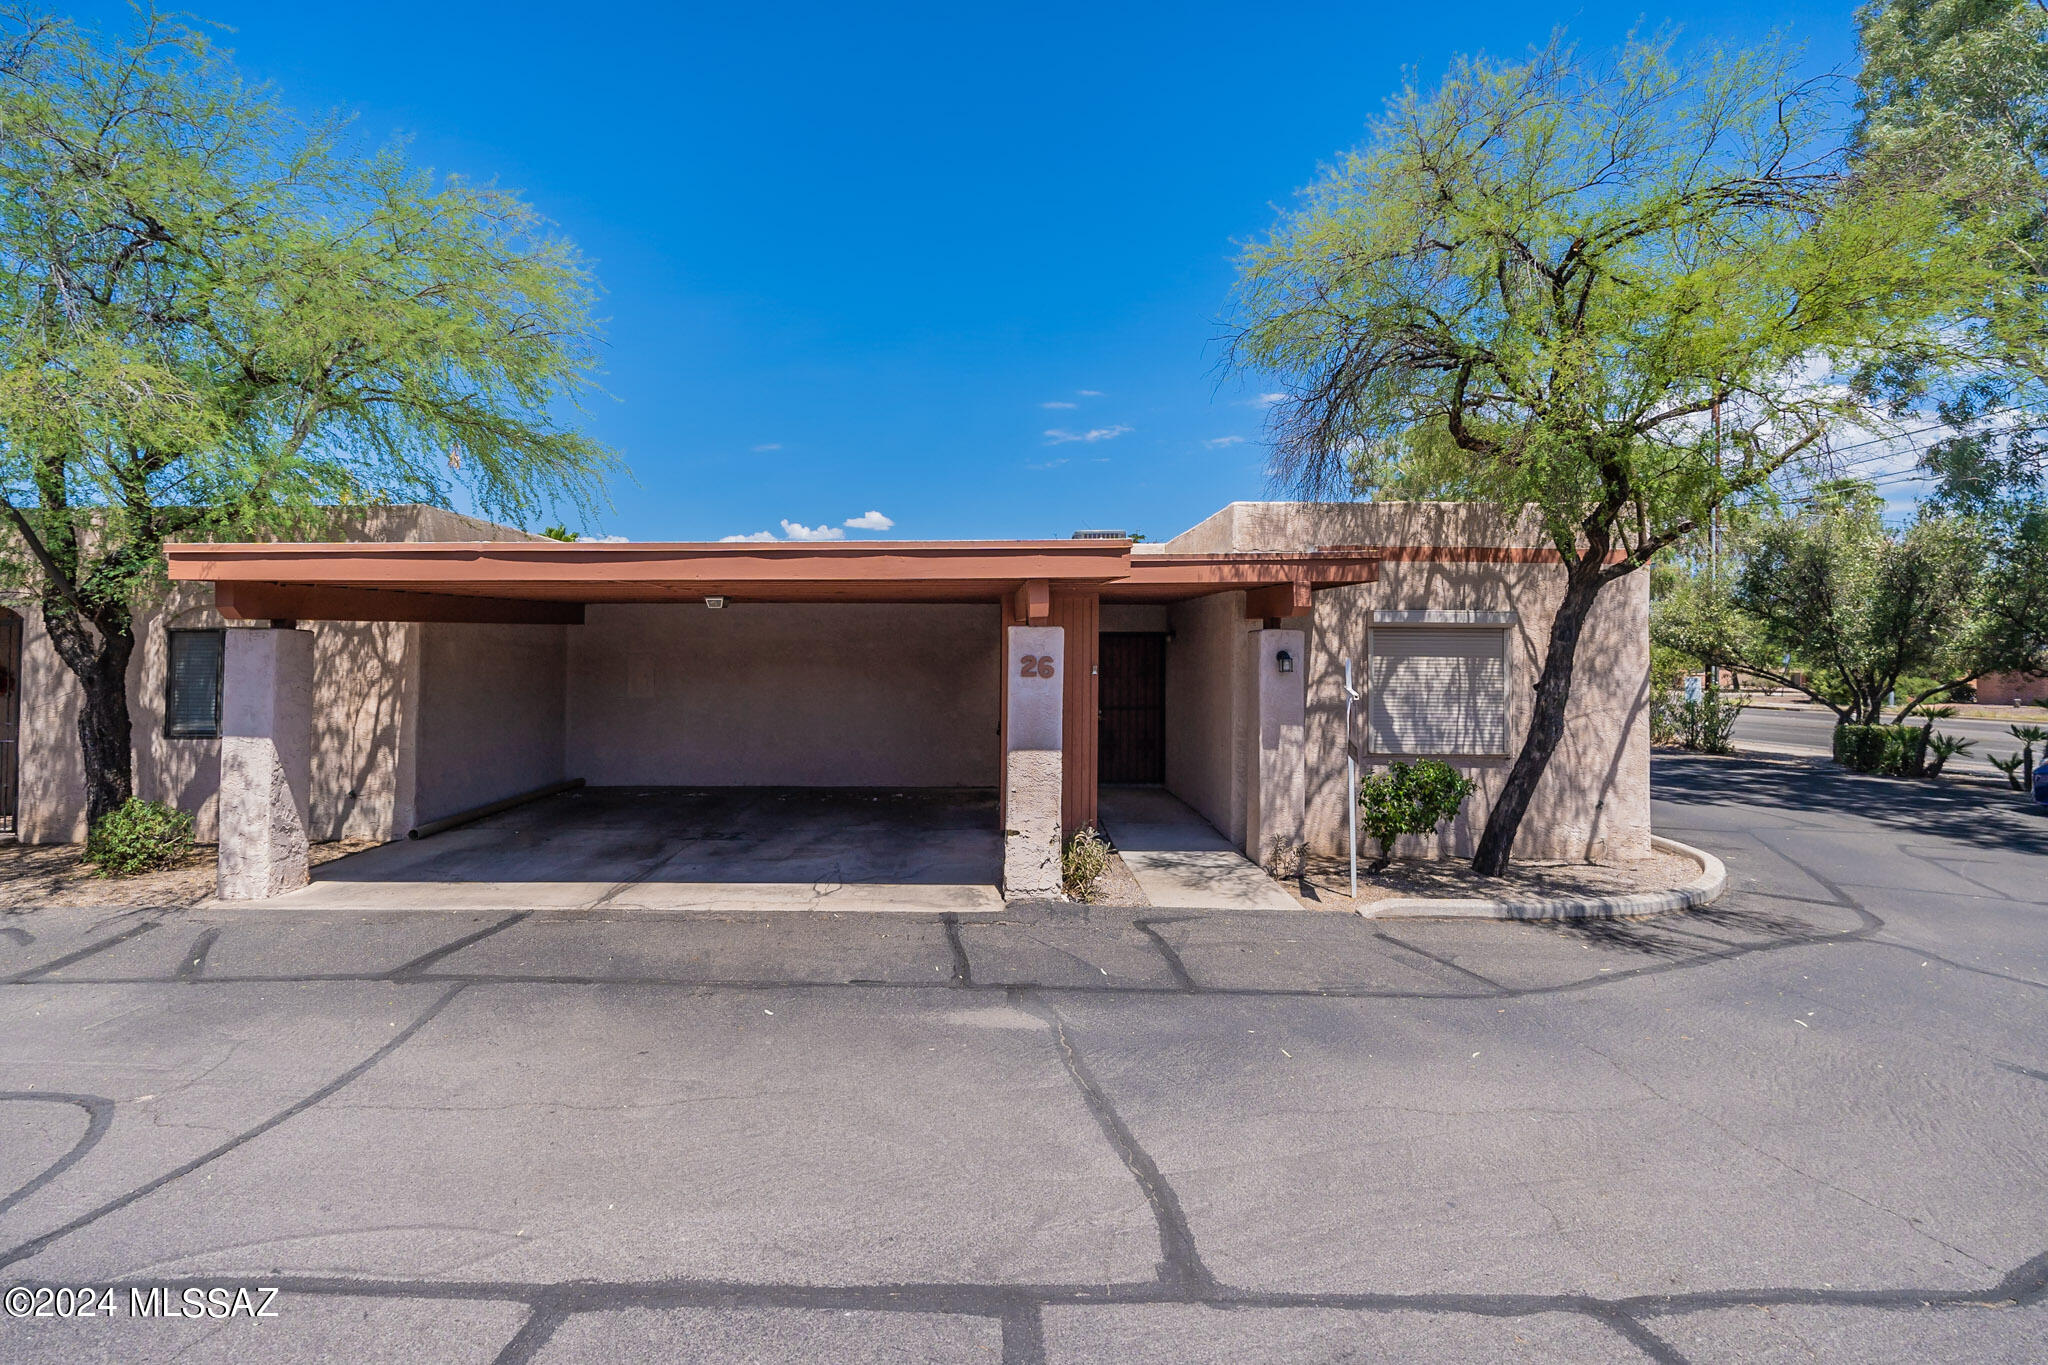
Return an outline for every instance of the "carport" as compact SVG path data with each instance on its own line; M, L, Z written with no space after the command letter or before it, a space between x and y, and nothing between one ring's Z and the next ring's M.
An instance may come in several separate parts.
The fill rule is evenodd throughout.
M1137 554L1127 539L1069 541L599 544L543 541L188 545L168 549L174 580L212 583L222 617L269 627L228 631L222 687L220 894L228 900L277 896L306 886L311 756L324 715L308 622L408 622L415 632L403 666L399 806L414 825L574 778L589 785L453 831L338 863L307 896L344 897L346 885L432 886L450 904L480 883L523 883L533 904L611 904L628 895L693 904L758 896L802 905L867 886L879 897L952 908L1057 892L1062 833L1097 823L1100 636L1141 616L1198 600L1217 629L1190 633L1181 671L1233 679L1225 707L1195 706L1169 745L1251 748L1252 849L1300 824L1305 623L1315 589L1374 581L1379 552L1362 547L1295 553Z

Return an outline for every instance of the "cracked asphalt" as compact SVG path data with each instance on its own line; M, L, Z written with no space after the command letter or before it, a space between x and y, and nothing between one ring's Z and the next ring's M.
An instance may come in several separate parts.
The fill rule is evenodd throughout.
M1932 789L1776 761L1659 759L1657 827L1725 859L1732 888L1718 905L1688 915L1571 927L1039 906L992 915L338 914L44 910L0 918L0 1286L280 1286L273 1320L0 1319L0 1360L1408 1361L2030 1361L2048 1359L2048 818L1986 787Z

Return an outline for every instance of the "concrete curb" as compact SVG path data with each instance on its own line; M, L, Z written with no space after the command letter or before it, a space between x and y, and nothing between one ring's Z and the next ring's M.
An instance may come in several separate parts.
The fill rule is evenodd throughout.
M1513 900L1491 899L1438 899L1412 898L1381 901L1359 909L1360 916L1373 919L1452 918L1536 921L1603 920L1638 917L1675 912L1710 903L1722 895L1727 879L1725 866L1712 853L1653 834L1651 844L1658 851L1687 857L1698 863L1702 873L1687 885L1669 891L1598 897Z

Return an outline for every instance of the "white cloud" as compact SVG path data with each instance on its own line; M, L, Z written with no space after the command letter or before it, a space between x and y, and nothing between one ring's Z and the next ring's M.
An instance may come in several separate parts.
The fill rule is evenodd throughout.
M1245 438L1235 434L1205 440L1203 444L1210 448L1220 448L1243 443Z
M1093 428L1083 432L1077 432L1065 429L1050 429L1044 432L1048 444L1062 444L1074 442L1095 442L1116 438L1134 429L1126 425L1116 425L1111 427Z
M1043 409L1050 410L1069 410L1074 409L1079 405L1068 401L1047 401L1038 405Z
M867 530L885 531L895 526L893 519L876 510L870 510L862 515L844 520L843 524L846 528Z
M579 539L589 541L594 539L596 543L606 543L610 544L621 543L628 543L629 538L622 535L607 535L598 537L579 537Z
M778 451L783 448L782 443L770 442L753 445L750 450L757 453L764 453Z
M813 528L784 518L780 523L787 538L793 541L820 541L844 539L844 531L840 528L821 525Z
M1071 463L1067 458L1062 457L1039 463L1027 463L1025 468L1034 471L1044 471L1053 469Z
M1078 395L1084 397L1098 397L1103 396L1101 391L1089 389L1077 390Z
M763 530L752 533L728 535L721 538L721 543L732 542L773 542L777 540L775 533L771 531Z

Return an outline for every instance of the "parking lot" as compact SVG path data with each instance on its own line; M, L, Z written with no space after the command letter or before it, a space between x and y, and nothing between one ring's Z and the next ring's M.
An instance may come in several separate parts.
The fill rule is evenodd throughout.
M1660 759L1658 827L1727 861L1730 893L1691 915L1570 927L1146 908L808 914L416 905L381 910L38 911L0 921L0 1285L278 1287L273 1319L0 1319L0 1359L891 1360L2040 1360L2048 1260L2048 820L1983 788L1937 791L1765 760Z

